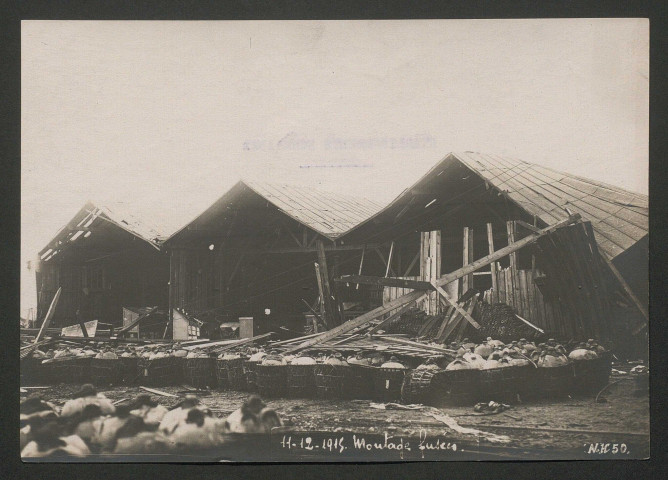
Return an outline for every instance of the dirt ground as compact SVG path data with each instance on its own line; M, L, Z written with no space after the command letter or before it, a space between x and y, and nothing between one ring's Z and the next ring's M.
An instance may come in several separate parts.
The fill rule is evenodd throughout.
M378 409L369 400L264 399L266 403L277 411L286 424L277 435L284 439L286 435L294 434L296 439L308 432L328 432L345 435L366 435L372 438L411 438L417 443L420 439L443 438L450 442L484 450L494 457L497 450L501 458L535 459L540 458L646 458L649 454L649 391L638 389L635 379L630 375L616 375L611 378L612 385L601 395L603 401L597 403L594 398L569 398L558 401L513 405L506 412L490 415L476 414L471 406L434 409L430 407L416 410ZM226 416L237 408L249 394L241 391L198 391L195 395L219 417ZM48 387L30 390L59 405L63 404L80 385L61 384ZM194 389L185 386L159 388L178 397L151 395L153 399L168 407L174 405ZM112 400L131 399L145 391L137 387L114 387L98 389ZM484 433L457 432L430 414L444 414L455 420L460 427L477 429ZM495 435L507 437L505 441L492 441Z

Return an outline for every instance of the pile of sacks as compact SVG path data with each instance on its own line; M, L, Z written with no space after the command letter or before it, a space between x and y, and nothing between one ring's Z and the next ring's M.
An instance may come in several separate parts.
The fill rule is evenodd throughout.
M147 395L140 395L128 406L114 406L104 395L97 393L92 385L86 384L60 409L36 396L24 400L20 406L20 444L22 457L34 457L49 458L73 456L78 457L94 454L174 454L222 447L234 434L259 434L270 433L271 429L282 425L282 421L274 410L267 408L259 397L253 396L225 419L215 417L209 409L201 405L197 397L189 396L170 410L154 401Z

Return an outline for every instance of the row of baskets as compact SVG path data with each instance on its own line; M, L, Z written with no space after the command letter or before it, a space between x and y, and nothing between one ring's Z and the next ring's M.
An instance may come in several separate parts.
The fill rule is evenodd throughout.
M337 399L371 399L387 402L421 403L431 405L458 405L491 400L509 402L539 398L555 398L573 394L586 395L595 394L608 383L611 367L609 355L595 359L579 361L553 368L536 368L532 365L480 370L447 370L381 368L359 365L333 365L320 363L313 365L265 365L240 358L230 359L165 357L151 361L139 358L100 359L90 358L76 358L46 363L22 361L23 382L72 383L92 382L101 385L137 384L158 387L185 383L198 388L214 388L256 392L265 397L283 397Z

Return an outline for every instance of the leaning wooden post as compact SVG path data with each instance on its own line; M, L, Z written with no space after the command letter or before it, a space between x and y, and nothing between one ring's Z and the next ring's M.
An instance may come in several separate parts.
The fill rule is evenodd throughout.
M473 230L468 227L464 227L463 234L463 261L462 266L465 266L471 263L473 256ZM461 295L465 294L469 289L473 288L473 273L472 273L463 277L462 282Z
M318 260L322 282L323 296L322 298L325 306L325 314L327 318L328 325L333 326L339 324L336 320L334 304L332 297L332 291L329 282L329 275L325 251L324 244L321 239L317 239L317 248Z
M498 303L499 299L498 284L496 262L492 262L490 265L491 272L492 288L492 303ZM490 255L494 253L494 248L493 227L492 223L487 223L488 252Z
M390 247L390 249L386 268L385 277L387 278L389 275L391 268L391 264L393 256L394 246L394 241L392 241Z
M512 293L511 297L513 300L513 305L510 305L517 311L521 311L521 294L519 286L519 281L517 267L518 269L517 260L517 252L509 254L512 289ZM508 239L508 245L515 243L516 226L514 221L507 221L506 223Z
M38 334L35 339L33 343L36 343L40 341L47 328L51 321L55 313L56 306L57 306L60 295L61 295L62 287L59 287L52 301Z

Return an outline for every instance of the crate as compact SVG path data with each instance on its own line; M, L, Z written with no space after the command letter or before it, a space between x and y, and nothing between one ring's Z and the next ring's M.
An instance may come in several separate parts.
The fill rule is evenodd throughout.
M346 365L316 364L315 369L315 377L316 397L323 399L334 399L343 398L344 394L344 385L350 366Z
M184 362L182 357L165 357L151 360L142 358L137 361L139 381L143 385L156 387L180 384L183 379L183 368Z
M285 396L287 389L287 365L263 365L260 363L255 366L255 380L258 392L261 396L272 397L278 397Z
M353 365L348 366L344 380L342 394L344 398L351 399L374 399L374 394L373 379L374 373L377 367L360 365Z
M217 386L216 359L209 357L199 357L195 358L186 358L184 364L184 374L186 383L196 388L214 388Z
M434 406L459 406L472 405L481 400L480 377L481 370L473 369L468 369L464 370L452 370L448 371L444 370L437 372L432 379L432 382Z
M311 365L287 365L287 393L290 397L297 398L312 398L316 394L315 371L316 364Z
M434 390L432 387L432 379L439 371L427 369L414 370L405 376L403 382L401 389L401 398L403 403L410 404L420 404L431 405L434 401Z
M120 358L114 359L92 358L91 361L91 381L96 385L117 385L122 383L122 363Z
M411 371L407 369L391 368L377 368L374 372L373 377L374 397L377 401L388 402L397 402L401 400L401 391L404 379L404 377Z

